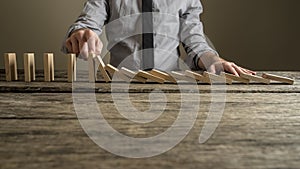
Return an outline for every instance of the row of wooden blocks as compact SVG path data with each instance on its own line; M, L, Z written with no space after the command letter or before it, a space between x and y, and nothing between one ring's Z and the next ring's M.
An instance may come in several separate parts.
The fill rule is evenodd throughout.
M197 82L210 84L217 83L222 83L231 84L235 81L241 83L249 84L251 81L259 83L270 84L271 80L287 84L293 84L294 80L290 78L275 75L264 73L260 76L246 74L242 74L239 76L235 76L235 75L223 72L219 75L214 74L207 72L205 72L202 74L188 70L181 72L172 71L168 73L154 69L150 71L145 71L139 70L136 72L123 67L119 69L109 64L105 65L100 56L94 55L96 54L91 54L88 59L89 63L89 81L94 83L97 79L96 78L95 70L100 70L102 76L107 83L112 81L111 77L116 76L123 81L130 82L134 80L140 82L145 83L150 80L151 81L159 83L166 83L164 82L176 83L179 81ZM96 65L99 67L94 67Z
M264 73L262 76L243 74L237 76L223 72L219 76L208 72L200 73L187 70L183 72L171 71L173 72L168 73L154 69L150 71L133 71L123 67L119 69L109 64L105 65L100 56L94 54L90 54L88 59L89 69L89 82L95 82L97 79L97 71L99 70L103 78L107 82L111 82L114 75L120 80L128 82L137 81L142 83L146 83L148 81L156 82L162 84L166 82L173 83L177 83L177 81L183 81L205 83L209 84L218 83L222 83L231 84L235 81L241 83L249 84L251 81L259 83L270 84L271 80L287 84L293 84L294 80L290 78L269 74ZM6 76L6 80L9 81L17 80L18 79L16 55L15 53L6 53L4 55ZM33 53L24 53L24 72L25 82L30 82L35 80L35 62ZM54 55L51 53L44 53L44 81L49 82L54 81ZM68 62L68 82L76 81L76 67L77 61L76 54L67 54Z
M16 53L5 53L4 56L4 60L6 76L6 80L9 81L13 81L18 80L17 64L17 60ZM35 62L34 53L24 53L24 76L25 82L30 82L35 80ZM51 53L45 53L44 56L44 77L46 82L54 81L54 55Z
M4 60L6 77L6 81L14 81L18 80L17 62L17 58L16 53L5 53L4 56ZM24 78L25 82L28 82L35 81L36 76L35 73L35 57L34 53L24 53ZM44 81L46 82L50 82L54 81L54 54L52 53L44 53ZM71 82L75 80L76 80L76 55L74 54L68 54L68 81Z

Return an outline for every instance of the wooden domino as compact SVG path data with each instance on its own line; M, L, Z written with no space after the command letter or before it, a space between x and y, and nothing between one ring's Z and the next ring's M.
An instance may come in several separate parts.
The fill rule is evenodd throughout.
M24 72L25 82L30 82L35 80L35 68L34 53L24 53Z
M119 78L127 82L131 82L131 78L125 75L118 70L120 69L118 69L113 66L109 64L108 63L105 67L105 69L110 75L112 77L115 75Z
M54 57L53 53L45 53L44 56L44 78L45 82L49 82L54 81Z
M76 54L69 54L67 55L68 61L68 72L67 70L68 74L67 72L68 76L68 82L71 82L76 81L77 74L76 73L77 69L76 71L76 63L77 61Z
M111 77L117 72L119 72L119 70L113 66L109 64L108 63L105 67L105 69L111 76Z
M88 58L88 66L89 72L88 70L89 74L89 77L88 75L89 79L90 84L91 83L95 83L96 79L97 80L96 76L97 74L96 70L97 72L97 69L95 69L95 64L94 59L96 56L97 55L90 54Z
M89 74L89 82L95 82L97 79L97 73L98 69L99 69L103 78L107 83L112 81L112 77L116 75L121 81L131 82L136 81L144 83L148 81L152 81L163 84L165 82L177 83L178 81L197 82L212 84L213 83L221 83L232 84L233 81L248 84L253 81L254 82L266 84L270 84L271 81L275 81L290 85L294 84L295 80L291 78L271 74L267 73L263 73L261 76L248 74L240 74L240 76L236 76L229 73L223 72L219 75L213 74L208 72L204 72L203 74L189 70L182 71L180 72L176 71L172 71L168 73L155 69L148 71L139 70L137 71L133 71L123 67L119 69L109 64L105 65L100 55L93 54L89 54L88 60ZM4 56L5 71L6 81L18 80L17 66L17 62L16 53L5 53ZM24 53L24 78L25 82L30 82L35 80L35 62L34 53ZM49 82L54 81L54 53L44 53L44 81ZM76 63L77 61L76 54L68 54L68 82L76 81Z
M127 76L132 79L134 79L140 82L145 83L146 83L147 79L143 77L137 76L137 72L136 74L135 72L124 67L122 67L119 72Z
M96 62L96 64L97 65L93 66L94 70L94 75L96 79L97 71L99 69L102 76L105 81L105 82L109 83L107 82L111 82L111 78L110 77L106 71L105 69L105 65L100 55L92 54L90 54L89 58L93 59L93 63L95 64ZM92 72L91 68L90 66L90 69ZM92 80L91 78L90 80Z
M294 80L290 78L280 76L266 73L263 73L262 76L263 78L279 82L289 84L291 85L294 84Z
M191 78L193 78L197 80L198 81L205 83L211 84L211 82L209 78L202 75L198 73L188 70L186 70L185 73L185 75Z
M232 80L235 81L247 84L249 84L250 80L248 79L243 78L235 75L223 72L221 72L221 75L226 77L227 78Z
M176 79L171 76L167 73L154 69L148 72L153 75L161 78L165 80L166 81L172 82L173 83L177 83Z
M244 73L240 74L241 77L249 80L252 81L266 84L270 84L270 80L268 79L266 79L262 77L254 75L246 74L242 74Z
M173 71L171 71L171 75L178 80L180 80L194 83L197 82L195 78L186 76L186 75L179 72Z
M211 83L221 83L232 84L232 80L225 77L226 76L221 77L223 76L219 76L215 74L208 72L204 72L203 74L204 76L209 78Z
M16 53L5 53L4 56L4 60L6 76L6 81L9 81L18 80L17 67Z
M161 84L165 82L166 81L162 78L151 74L145 71L139 70L136 76L143 77L143 78L151 80L158 83L162 83Z

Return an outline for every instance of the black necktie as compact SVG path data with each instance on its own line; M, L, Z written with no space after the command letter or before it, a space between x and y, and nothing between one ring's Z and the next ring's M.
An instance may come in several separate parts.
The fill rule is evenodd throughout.
M153 4L153 0L142 0L142 10L143 14L142 21L143 19L142 26L143 31L142 38L142 69L145 70L150 70L154 68L154 50L153 23L153 17L152 12Z

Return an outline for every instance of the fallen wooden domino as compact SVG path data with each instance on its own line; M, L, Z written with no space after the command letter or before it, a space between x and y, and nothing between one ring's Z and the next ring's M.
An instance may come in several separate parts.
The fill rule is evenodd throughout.
M24 72L25 82L30 82L35 80L35 66L34 53L24 53Z
M54 81L54 57L53 53L45 53L44 56L44 78L45 82L49 82Z
M266 84L270 84L270 80L268 79L266 79L262 77L254 75L246 74L242 74L244 73L240 74L241 77L249 80L252 81Z
M176 79L171 76L167 73L154 69L150 71L149 72L149 73L157 77L159 77L165 80L166 81L172 82L173 83L177 83Z
M292 85L293 83L294 85L294 80L290 78L280 76L266 73L263 73L262 76L263 78L275 81L284 83Z
M127 76L131 79L134 79L138 81L139 82L146 83L147 79L143 77L137 76L137 72L136 74L135 72L124 67L123 67L118 71L121 73Z
M105 65L100 55L92 54L90 54L89 57L89 65L93 64L94 65L89 67L90 73L90 82L95 82L97 73L98 68L99 69L102 76L106 83L111 82L111 78L110 77L106 71L105 69ZM94 73L91 72L94 70ZM94 76L94 80L93 78Z
M136 75L136 76L143 77L143 78L151 80L155 82L163 84L165 81L163 78L156 76L145 71L139 70L137 74Z
M227 78L232 80L235 81L247 84L249 84L250 80L248 79L243 78L238 76L235 76L235 75L223 72L221 72L221 75L226 77Z
M13 81L18 80L17 67L16 53L5 53L4 56L4 60L6 76L6 81Z
M119 72L119 70L113 66L109 64L108 63L105 67L105 69L111 76L111 77L117 72Z
M108 63L105 67L105 70L109 73L111 78L116 75L117 77L127 82L131 82L132 79L129 77L120 72L119 69L118 69L113 66L109 64Z
M211 82L209 78L201 75L201 74L188 70L186 70L185 73L185 75L191 78L193 78L197 80L198 81L205 83L211 84Z
M204 72L203 75L204 76L209 78L211 83L221 83L232 84L232 80L225 77L226 76L221 77L223 76L219 76L215 74L208 72Z
M171 71L171 75L178 80L180 80L194 83L198 81L195 79L196 78L186 76L186 75L179 72L173 71Z
M77 78L76 71L76 63L77 61L76 54L69 54L67 55L68 59L68 82L71 82L76 81L76 76Z

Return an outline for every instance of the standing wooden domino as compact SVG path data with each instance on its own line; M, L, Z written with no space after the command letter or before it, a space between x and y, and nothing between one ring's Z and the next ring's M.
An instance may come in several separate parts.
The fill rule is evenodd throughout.
M161 78L165 80L166 81L172 82L173 83L177 83L176 79L171 76L167 73L154 69L148 72L153 75Z
M249 84L250 80L248 79L243 78L241 77L235 76L235 75L223 72L222 71L221 75L226 77L227 78L232 80L235 81L247 84Z
M225 77L219 76L215 74L207 72L204 72L203 74L204 76L209 78L211 83L221 83L232 84L232 80Z
M290 78L280 76L271 74L263 73L262 76L263 78L275 81L284 83L292 85L294 82L294 80Z
M9 81L18 80L17 68L16 53L5 53L4 56L5 69L6 75L6 81Z
M139 70L136 76L142 77L146 79L149 79L155 82L163 84L165 81L163 78L153 75L145 71Z
M94 59L96 56L92 54L90 54L88 58L88 62L89 76L89 81L90 83L94 83L97 79L96 77L97 73L97 69L95 68L95 64Z
M25 82L30 82L35 80L35 66L34 53L24 53L24 72Z
M209 78L202 75L198 73L188 70L186 70L185 73L186 76L196 79L198 81L206 83L211 84L211 82Z
M53 53L44 53L44 78L45 82L49 82L54 81L54 58Z
M134 79L140 82L145 83L146 83L147 79L143 77L137 76L137 72L136 74L135 72L124 67L122 67L119 72L127 76L131 79Z
M263 78L259 76L247 74L242 74L244 73L240 74L241 77L249 80L252 81L266 84L270 84L270 80L268 79Z
M110 77L106 71L105 69L105 65L100 55L92 54L90 54L89 59L93 59L93 62L94 66L90 66L90 74L91 76L90 82L92 82L91 80L94 80L91 78L93 78L92 76L96 77L94 78L96 79L97 74L97 70L99 69L103 78L107 83L112 81ZM92 72L92 71L92 67L94 71L94 76ZM89 64L92 64L92 61L89 61Z
M67 55L68 63L68 82L70 82L70 83L74 81L76 81L77 74L76 73L76 63L77 61L76 54L69 54Z

